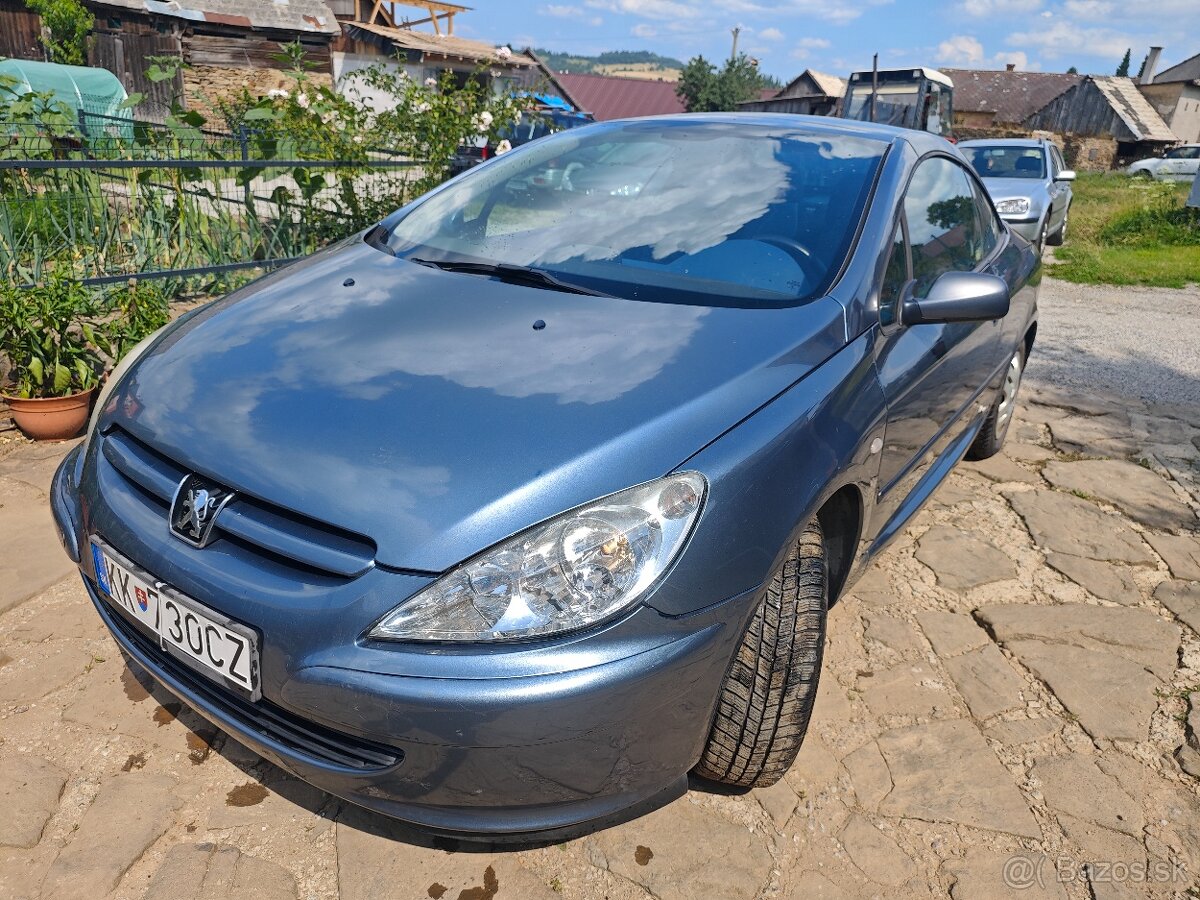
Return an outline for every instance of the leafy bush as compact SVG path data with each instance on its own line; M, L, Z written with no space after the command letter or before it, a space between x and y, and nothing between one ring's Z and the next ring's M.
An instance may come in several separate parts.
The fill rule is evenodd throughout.
M94 16L77 0L26 0L26 5L40 16L45 33L39 38L47 50L52 62L73 65L86 65L87 49L86 40L94 25Z
M1200 213L1185 206L1188 184L1151 182L1115 174L1081 174L1075 184L1067 243L1056 250L1048 271L1054 276L1078 283L1143 285L1179 288L1200 281Z
M16 395L24 398L67 396L95 386L107 363L103 350L107 343L102 308L95 294L82 286L66 266L49 272L44 281L31 288L24 288L7 281L0 285L0 351L8 358L11 369L10 376L16 385Z

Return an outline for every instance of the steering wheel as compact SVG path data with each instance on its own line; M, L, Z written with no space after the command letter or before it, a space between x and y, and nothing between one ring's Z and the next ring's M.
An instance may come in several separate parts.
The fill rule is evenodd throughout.
M793 238L782 235L762 235L749 239L775 247L783 251L795 262L802 271L806 279L816 284L820 283L826 273L823 265L813 256L810 250Z

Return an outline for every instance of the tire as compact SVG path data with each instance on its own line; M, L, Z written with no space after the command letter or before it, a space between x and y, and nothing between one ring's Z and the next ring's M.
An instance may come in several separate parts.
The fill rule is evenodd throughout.
M1005 371L1005 379L979 433L965 455L968 460L981 460L989 458L998 453L1002 447L1015 411L1016 403L1025 363L1025 352L1023 344L1012 357Z
M1153 180L1154 176L1153 173L1148 170L1142 169L1144 170L1138 170L1134 175L1134 177L1146 181Z
M1047 244L1047 239L1048 221L1049 217L1047 214L1047 218L1043 221L1039 232L1039 236L1035 246L1040 257L1043 253Z
M701 759L694 772L704 778L739 787L768 787L782 778L795 759L805 736L816 696L824 647L828 598L828 570L823 535L816 519L809 523L772 579L741 641L719 697L714 721Z
M1063 245L1067 231L1069 218L1070 206L1064 213L1063 220L1058 229L1046 238L1046 243L1051 246L1059 246Z

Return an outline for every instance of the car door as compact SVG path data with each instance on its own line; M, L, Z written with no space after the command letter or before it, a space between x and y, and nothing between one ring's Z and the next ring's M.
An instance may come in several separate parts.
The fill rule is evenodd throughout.
M1194 150L1199 148L1181 147L1170 151L1166 154L1158 169L1158 177L1169 180L1182 179L1187 179L1196 173L1196 160L1190 157Z
M922 160L912 174L899 215L890 258L880 293L880 323L875 349L878 374L888 405L884 445L881 451L877 523L888 523L935 460L972 423L975 398L999 362L1001 322L903 325L899 312L906 292L918 300L925 296L938 276L949 271L988 271L998 243L991 206L960 163L948 156L935 155Z
M1185 148L1180 161L1180 176L1185 180L1190 180L1196 177L1200 172L1200 146L1192 146Z
M1048 189L1052 201L1048 232L1050 234L1057 232L1066 216L1071 197L1071 189L1068 183L1058 181L1058 176L1066 167L1057 148L1049 145L1047 152L1047 169L1050 181Z

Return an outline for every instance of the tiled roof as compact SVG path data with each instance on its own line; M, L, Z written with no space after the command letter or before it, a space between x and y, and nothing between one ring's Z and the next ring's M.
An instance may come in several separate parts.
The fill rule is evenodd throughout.
M1081 82L1084 76L1053 73L1006 71L941 69L954 83L954 110L959 113L980 112L993 112L997 122L1020 123L1067 90Z
M245 27L251 29L264 29L328 34L333 35L340 33L340 26L331 10L320 0L88 0L94 6L128 10L194 21Z
M676 82L637 79L583 73L577 74L560 74L556 76L585 110L591 112L598 121L630 117L686 112L684 105L675 92Z
M439 34L358 22L345 22L348 29L359 29L386 40L401 49L419 52L424 56L468 60L496 67L523 68L537 66L536 61L524 53L513 51L506 58L498 55L498 47L492 44L447 34Z
M1156 141L1177 141L1178 138L1130 78L1094 76L1090 78L1105 97L1114 110L1137 140Z

